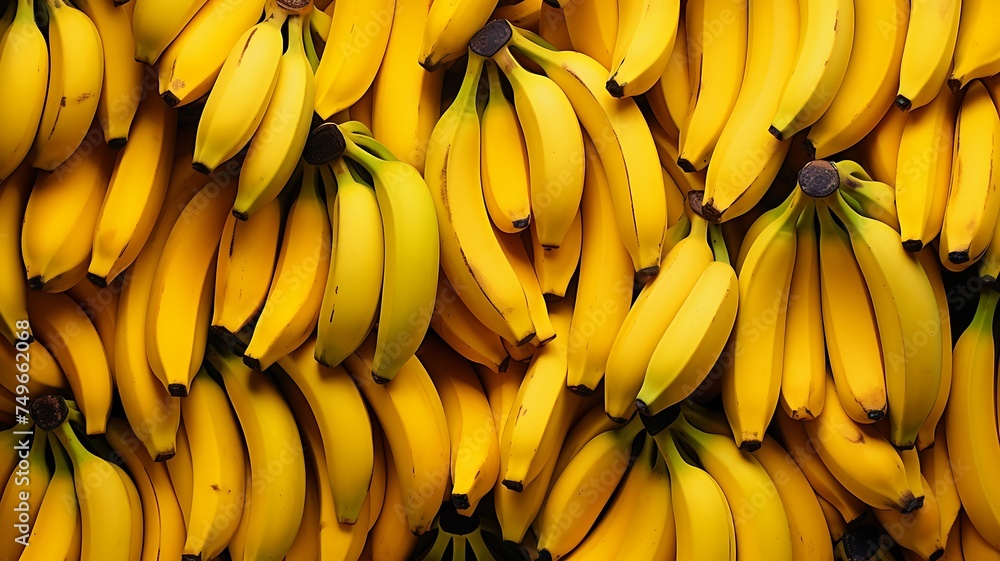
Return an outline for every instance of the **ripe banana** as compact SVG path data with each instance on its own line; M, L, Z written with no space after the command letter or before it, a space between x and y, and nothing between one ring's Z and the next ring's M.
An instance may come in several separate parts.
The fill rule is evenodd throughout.
M508 262L514 270L518 278L526 299L530 316L536 332L531 344L537 346L543 345L555 337L555 332L547 310L546 300L543 294L529 256L520 235L514 234L505 234L494 227L494 233Z
M901 63L899 88L895 104L901 111L908 111L927 105L946 84L954 55L961 16L962 1L957 0L928 0L911 4Z
M895 188L883 182L873 180L866 170L855 162L847 160L834 163L840 182L839 187L847 203L864 216L878 220L890 226L895 230L899 231L899 221L895 199Z
M679 19L680 0L618 0L618 28L607 89L614 97L633 96L645 93L659 80L667 66L676 37Z
M490 63L486 67L489 84L489 99L482 114L481 137L482 184L485 203L494 225L504 233L517 233L528 226L531 216L531 199L529 193L529 156L525 138L514 105L505 98L496 64Z
M467 46L474 33L482 27L498 4L498 0L440 0L432 2L425 23L422 47L418 58L420 65L429 71L433 71L444 64L460 57L466 52Z
M558 50L575 50L587 55L597 61L610 71L618 29L618 0L610 0L603 2L594 2L567 0L556 0L550 4L556 7L564 18L566 31L570 42L569 47Z
M785 85L769 130L778 140L787 139L816 122L832 103L843 82L851 55L855 32L855 4L853 0L807 0L800 8L800 32L798 53L791 73Z
M22 255L21 232L25 211L34 182L36 172L25 162L10 176L0 184L0 264L4 272L3 279L0 283L0 334L12 345L23 339L19 334L27 331L30 342L30 324L26 330L23 322L28 319L27 308L27 279Z
M36 24L34 14L35 0L17 0L14 18L0 37L0 120L5 124L0 138L0 181L9 176L24 160L32 146L43 112L49 75L50 60L46 41ZM23 40L7 41L9 37L18 37Z
M485 366L493 372L500 373L507 372L511 362L499 336L484 326L462 302L443 274L440 274L434 312L430 322L430 328L451 347L472 362Z
M935 402L931 411L918 432L916 444L918 449L922 450L935 444L937 429L944 414L950 393L953 373L953 349L950 313L948 303L948 295L944 286L940 266L932 248L927 248L916 254L933 288L941 322L942 354L941 380Z
M859 160L874 179L893 186L896 182L896 174L901 138L910 114L890 107L872 131L859 142Z
M377 559L389 561L408 561L417 543L417 536L413 535L409 530L405 512L400 512L400 508L405 508L405 501L393 458L386 440L382 438L386 451L386 489L384 497L385 506L371 529L370 535L365 549L371 553L372 559Z
M555 249L545 249L538 238L536 224L532 223L529 229L533 265L540 286L543 292L548 298L557 299L565 297L570 284L580 262L582 250L582 216L578 212L559 248ZM525 240L525 246L529 241Z
M816 158L826 158L853 146L871 133L887 110L891 109L896 92L910 7L906 0L892 0L884 2L854 2L854 31L853 44L844 77L831 103L809 130L805 142L807 151Z
M662 76L645 95L655 119L665 130L669 130L671 138L676 140L672 143L679 145L679 139L686 121L687 112L693 92L689 68L691 60L697 56L693 51L699 47L693 42L689 53L685 13L680 13L676 36L670 57ZM676 151L680 146L674 146ZM677 159L673 158L675 165Z
M4 488L0 500L0 522L2 526L0 536L8 545L4 547L8 556L19 557L25 548L23 534L32 527L28 522L34 522L39 518L45 495L53 475L46 458L48 434L40 429L36 428L32 431L24 431L34 435L18 443L18 451L11 450L10 454L16 454L19 458L20 467L14 469L4 484ZM27 444L30 439L30 447L21 446Z
M960 528L963 555L965 560L972 559L987 561L995 561L1000 558L1000 549L987 540L978 530L973 523L966 512L962 517Z
M992 31L1000 20L1000 15L992 3L981 0L963 1L954 54L954 62L949 75L948 84L953 91L964 89L973 79L990 77L1000 72L1000 42Z
M921 508L910 514L901 514L893 510L873 509L875 517L896 543L910 550L918 552L924 559L939 558L944 552L947 535L942 532L941 513L934 493L928 491L924 497L924 502ZM931 484L923 478L922 483L926 490Z
M33 524L27 545L21 551L19 559L26 561L45 561L53 559L73 559L74 532L80 521L80 512L71 464L67 453L56 438L40 438L36 435L35 441L39 443L39 452L44 455L44 444L47 440L54 459L54 468L37 510L32 518ZM37 465L47 469L46 462L40 461L32 466L32 472ZM34 434L41 435L46 434L39 430ZM79 556L79 542L77 545L76 555ZM13 545L15 556L18 544ZM32 473L33 479L37 474Z
M134 59L154 66L161 55L186 27L199 11L206 4L206 0L185 0L177 2L165 3L154 0L134 0L134 11L131 25L135 43Z
M173 165L178 114L160 98L147 91L145 99L140 104L131 133L131 141L118 153L93 235L93 247L87 277L98 286L105 286L112 281L134 261L147 241L162 207Z

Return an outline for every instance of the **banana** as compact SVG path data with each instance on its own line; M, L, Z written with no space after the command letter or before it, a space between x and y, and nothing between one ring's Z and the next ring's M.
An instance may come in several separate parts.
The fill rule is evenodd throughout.
M87 450L70 425L77 423L76 412L70 411L68 419L52 430L68 454L73 466L73 474L79 505L82 528L81 559L103 559L119 561L133 561L138 558L131 555L134 536L132 531L134 520L142 521L142 513L132 510L129 487L133 485L118 475L115 465L93 454Z
M680 8L680 0L618 0L618 30L612 57L610 76L607 83L607 89L614 97L633 96L645 93L659 80L668 64L677 33Z
M136 435L123 419L114 418L109 422L107 440L117 456L122 459L133 480L140 498L143 528L140 540L133 539L131 547L141 543L143 559L179 558L185 534L183 517L166 468L162 463L156 463L138 444Z
M29 345L20 339L13 345L0 339L0 359L7 366L0 368L0 385L14 396L18 396L18 386L22 385L27 388L27 393L21 395L32 395L55 394L66 396L71 395L71 387L59 364L40 341L34 340ZM4 471L0 470L0 482Z
M3 279L0 283L0 335L13 345L22 340L31 341L30 324L25 323L28 318L27 311L27 279L22 256L21 233L25 211L35 179L36 172L25 162L10 176L0 184L0 261L4 272Z
M282 208L281 201L273 200L247 221L241 221L232 215L228 216L222 232L215 274L214 301L211 326L235 335L249 324L264 306L273 275L281 239Z
M560 50L573 50L583 53L597 61L610 71L618 31L619 15L618 0L610 0L602 2L595 2L575 0L555 0L552 4L560 10L565 20L566 30L570 40L570 48L560 48Z
M854 2L854 29L853 44L843 79L830 104L809 130L805 139L806 149L815 158L826 158L853 146L868 135L892 106L897 87L910 7L906 0L892 0L884 2Z
M19 557L32 536L24 536L33 528L30 523L38 519L42 505L53 474L46 458L48 434L37 428L32 431L23 431L27 434L33 434L32 438L19 442L16 449L8 453L19 456L21 466L13 470L6 482L0 500L0 522L2 526L0 537L8 544L5 548L5 554L14 558Z
M300 435L292 412L276 386L260 372L247 368L236 355L222 353L213 347L207 354L208 363L221 376L228 396L239 420L245 440L250 469L247 477L252 483L248 487L242 515L229 548L233 557L243 559L281 559L291 546L301 522L305 497L305 463ZM281 477L275 477L272 472L274 465L282 465Z
M991 3L980 0L974 0L967 2L963 2L954 54L954 59L948 80L949 86L954 92L964 88L974 79L987 78L1000 72L1000 58L998 54L1000 43L991 31L994 25L1000 21L1000 15Z
M67 453L55 438L42 438L37 441L47 441L52 453L55 466L51 473L51 477L34 517L30 535L18 559L25 561L45 561L53 559L73 559L74 532L80 520L79 505L75 488L72 468ZM44 468L47 463L43 461L32 465L32 477L36 476L33 470L41 464ZM19 544L15 542L13 556L17 555L16 550ZM40 430L35 434L45 434Z
M210 183L188 202L179 215L162 247L149 290L149 299L145 322L145 344L150 368L172 397L186 397L191 378L196 374L205 352L207 332L211 318L211 308L218 244L214 241L220 239L235 193L235 187Z
M25 159L31 148L43 114L49 77L50 60L46 41L34 20L35 0L18 0L13 20L0 37L0 119L5 125L0 136L0 180L7 178ZM12 36L22 40L7 41Z
M700 0L687 3L685 23L689 47L687 52L691 93L683 123L680 128L678 165L687 172L699 171L705 168L737 99L742 81L747 52L748 16L746 0Z
M946 84L952 64L961 16L962 1L954 0L929 0L911 4L901 62L899 88L895 104L902 112L916 109L930 102Z
M52 172L41 172L37 176L26 206L21 235L21 248L30 289L55 292L63 291L74 285L85 276L92 249L95 227L112 171L114 153L102 143L92 146L84 145L61 167Z
M800 189L795 189L786 201L787 207L776 219L764 225L764 218L757 220L764 227L755 239L751 231L741 248L736 270L739 276L739 309L733 333L734 357L732 370L722 377L722 394L727 416L737 443L742 450L751 451L759 448L766 428L778 404L782 378L789 295L797 252L796 225L804 209L811 205Z
M842 406L853 421L860 423L872 423L884 417L887 409L886 381L876 315L864 276L852 249L848 234L834 222L828 206L822 203L817 205L820 226L819 249L821 304L825 340L831 370Z
M573 422L561 445L553 473L553 477L558 477L574 457L594 438L603 433L619 428L621 425L609 419L598 402L598 406L587 409L581 408L580 417Z
M623 478L631 463L630 452L634 440L643 427L635 418L631 423L621 428L600 434L585 445L553 482L540 512L533 525L538 541L538 552L547 552L552 558L557 559L565 555L580 544L595 522ZM647 448L645 454L640 453L640 458L649 458L651 450Z
M558 445L569 426L563 426L561 419L574 413L576 400L565 388L568 356L568 334L572 318L572 305L567 302L558 302L550 305L549 313L557 334L556 338L535 353L510 409L509 418L512 422L504 423L500 441L501 457L500 477L503 486L515 492L520 492L539 476L549 455L557 455Z
M134 560L140 559L146 550L148 556L154 557L153 552L159 553L153 546L154 539L144 540L144 530L147 523L146 517L142 510L142 501L135 483L124 469L114 463L110 465L125 487L128 495L131 516L129 550L128 551L129 559Z
M899 156L899 151L902 135L910 113L899 111L890 107L875 127L858 144L858 158L863 166L875 180L894 186L896 182L896 172Z
M789 294L783 350L781 388L779 402L786 414L796 420L808 420L821 413L824 400L826 369L826 344L824 338L819 240L816 231L816 205L810 205L800 216L796 225L796 254Z
M1000 211L1000 197L993 195L997 188L998 180L993 171L993 160L1000 151L1000 118L988 92L981 82L973 82L967 89L955 126L953 171L945 209L939 249L942 263L951 270L961 270L978 260L990 244Z
M91 435L104 434L112 403L112 379L105 350L97 331L84 311L68 295L33 292L28 295L28 310L36 336L50 350L64 372L78 404L86 420L86 434Z
M413 355L405 362L390 384L375 384L370 378L376 344L370 337L356 353L346 359L344 365L379 419L394 460L396 477L400 487L401 501L382 511L389 515L404 518L411 533L419 535L428 531L444 498L449 477L450 436L441 398L420 360Z
M462 302L443 274L438 279L439 283L434 312L431 318L430 328L452 348L467 359L475 363L486 367L493 372L499 373L508 372L511 360L502 343L502 339L483 325Z
M895 196L895 189L888 184L874 180L857 162L845 160L833 164L837 171L840 182L839 188L846 196L845 201L864 216L878 220L890 226L895 230L900 231Z
M937 428L934 446L919 452L919 460L921 471L925 484L925 491L934 495L940 514L940 535L946 538L956 523L962 504L956 484L956 475L950 463L945 425L941 423Z
M135 3L126 4L123 9L99 0L79 0L76 4L93 22L101 38L104 61L103 83L97 106L97 115L104 133L105 142L114 149L121 149L126 143L135 117L143 96L153 95L143 85L145 80L150 78L152 74L147 75L147 67L135 59L136 41L133 29ZM150 0L143 0L143 6L149 6ZM155 25L163 25L163 21L157 21Z
M253 369L265 370L278 359L302 344L316 327L330 266L332 233L329 217L322 199L319 171L316 167L306 164L300 190L288 213L273 278L264 307L256 321L252 336L243 357Z
M843 82L851 56L855 32L855 4L853 0L807 0L800 8L800 31L798 53L791 73L785 85L769 130L779 140L789 138L813 124L822 116L832 103Z
M378 335L372 375L376 381L389 381L416 350L427 331L433 311L438 276L440 243L432 193L427 191L428 185L413 166L385 155L391 159L378 159L359 147L353 140L346 143L348 156L360 164L372 175L382 220L385 243L385 263L381 288L382 293L378 324ZM355 137L357 143L371 146L375 140ZM386 152L384 146L376 145L380 151Z
M896 543L910 550L915 551L925 559L939 558L944 552L947 535L942 532L941 513L934 493L927 492L921 508L912 513L904 515L892 510L874 509L875 517ZM924 478L923 483L925 489L931 484Z
M477 364L473 365L486 394L493 415L495 428L498 435L502 435L505 425L521 384L525 376L528 365L515 362L504 372L496 372Z
M796 53L788 46L799 42L800 8L798 1L782 0L777 2L750 3L748 10L748 44L746 64L740 93L712 154L712 165L708 166L702 213L712 221L726 220L744 213L756 204L773 181L789 147L789 141L780 141L766 131L779 105L779 96L793 68Z
M681 12L677 28L676 36L669 60L662 76L645 95L655 121L670 132L675 151L679 150L681 131L685 125L687 112L693 92L689 68L691 60L696 58L697 44L693 43L689 52L685 12ZM677 157L672 159L676 166Z
M933 288L941 322L942 356L941 381L934 405L919 431L917 435L917 448L921 450L934 445L938 425L943 417L950 393L953 373L953 350L951 320L948 304L948 295L944 286L940 267L932 248L928 248L916 254Z
M581 200L585 175L584 168L583 138L573 106L558 85L549 78L529 72L520 65L506 47L493 55L493 59L508 78L512 87L517 116L524 134L529 167L531 210L535 231L543 248L550 249L559 248L571 227Z
M278 360L277 365L298 388L308 404L323 440L324 463L328 470L326 478L336 506L335 513L337 522L343 524L365 524L366 520L361 516L362 506L373 478L373 465L376 459L373 447L373 427L362 397L347 371L340 366L329 368L314 360L316 339L310 339L297 349Z
M505 234L494 227L494 233L508 262L514 270L518 278L526 299L530 316L535 328L536 334L531 344L538 346L544 345L553 338L556 334L549 317L545 298L543 294L529 256L520 235L514 234Z
M735 556L742 559L767 558L793 560L792 533L787 515L777 488L768 473L752 455L736 447L728 436L705 433L695 428L683 415L678 419L670 430L676 430L676 436L689 446L705 469L718 483L728 503L732 505L735 531Z
M339 364L363 342L375 321L381 290L385 251L381 217L374 189L354 178L345 160L339 158L330 164L333 174L325 167L320 169L325 186L328 211L333 230L330 268L319 315L316 349L316 360L331 367Z
M905 247L908 251L917 251L936 237L941 232L948 204L953 158L953 148L959 140L956 135L956 123L959 113L959 98L943 87L937 97L919 111L913 111L905 121L898 144L898 157L894 175L897 206L901 236ZM978 105L984 105L983 101L980 97ZM965 153L971 150L966 146Z
M164 201L174 158L177 123L177 113L151 92L147 92L146 98L140 104L131 133L131 141L118 153L93 235L93 248L87 275L96 285L105 286L112 281L134 261L148 239Z
M192 166L199 172L208 173L237 154L252 138L260 125L276 87L283 50L282 27L287 17L282 10L269 10L264 21L247 30L231 50L206 101L198 126Z
M673 248L663 260L661 272L645 286L630 309L613 343L607 362L604 379L605 409L610 417L623 424L634 411L636 396L643 384L651 359L664 335L703 273L714 259L706 237L707 224L703 219L695 218L690 234Z
M230 52L240 41L241 36L259 21L266 0L208 0L163 53L158 62L159 91L170 106L183 106L200 99L212 89Z
M417 543L417 537L409 531L405 513L399 510L406 506L392 455L389 451L387 441L383 438L383 442L386 449L386 489L384 497L385 505L371 529L365 550L371 554L371 558L389 561L408 561Z
M203 369L193 378L189 395L181 402L186 434L189 445L192 470L190 514L183 528L185 537L179 541L184 553L183 558L212 559L225 549L236 532L240 513L245 507L245 501L250 490L246 489L245 456L243 436L238 420L223 389Z
M559 249L546 249L541 245L541 241L537 234L536 224L533 222L530 227L530 234L532 250L532 259L537 278L543 293L549 298L559 299L565 297L580 260L582 252L582 217L578 211Z
M681 401L691 394L703 383L722 353L736 320L739 303L739 290L737 277L731 266L724 262L712 262L703 271L657 344L650 358L641 387L636 398L636 406L643 415L653 415Z
M883 355L892 443L900 449L913 447L917 433L934 406L940 382L942 363L941 321L931 283L917 259L903 250L896 232L881 222L859 216L839 197L834 197L831 207L847 227L855 254L866 280L876 315Z
M972 559L986 561L995 561L1000 558L1000 549L986 539L973 524L967 512L962 516L960 529L963 555L966 560Z
M113 359L115 384L128 422L153 459L161 462L173 455L180 421L180 399L171 396L150 367L146 350L146 319L152 284L158 263L175 222L191 199L210 179L193 171L188 164L191 154L189 147L176 150L173 168L170 181L160 215L142 250L130 269L125 272L115 323L116 327Z
M183 420L182 418L176 437L175 453L165 463L181 509L185 525L191 520L191 511L193 500L193 466L191 450ZM245 460L245 471L249 470L248 460Z
M486 209L482 202L480 162L480 133L475 96L485 58L471 52L462 87L455 101L442 117L432 134L427 156L425 176L435 203L441 235L441 263L445 274L464 302L485 325L508 340L521 344L531 340L535 334L525 295L513 267L508 263L492 231ZM485 278L491 279L489 284L484 283ZM463 155L463 149L471 153Z
M788 519L792 536L792 548L793 559L833 561L833 553L829 546L829 528L821 507L810 484L789 454L772 439L768 439L753 455L767 473L776 488Z
M466 52L467 46L474 33L484 25L498 4L498 0L440 0L432 2L425 23L422 46L419 52L420 65L429 71L433 71L444 64L460 57Z
M643 555L650 555L654 558L668 558L676 553L676 536L673 507L671 503L671 484L665 461L652 445L651 453L655 459L652 471L645 486L644 500L649 500L651 512L639 518L632 528L636 534L634 538L626 540L615 559L621 561L639 558ZM633 464L633 469L649 470L648 464Z
M805 421L805 431L823 463L842 485L853 495L872 507L897 510L905 514L920 508L923 498L915 496L907 480L907 475L903 462L888 440L874 426L857 424L848 417L837 396L837 391L832 379L828 377L826 399L823 411L815 420Z
M285 561L306 561L320 558L320 545L319 541L321 518L321 491L318 486L317 481L316 469L311 461L306 461L305 498L303 516L299 529L291 546L285 556ZM312 452L311 447L307 455L312 458Z
M382 61L371 88L369 97L371 106L369 123L375 137L400 159L422 172L431 133L441 113L441 94L444 71L426 72L413 55L421 48L431 2L427 0L396 0L391 31ZM400 96L398 92L419 92L419 95Z
M494 416L486 395L470 364L436 338L427 338L416 355L426 367L429 375L441 397L451 438L451 500L460 515L470 515L495 484L499 474L500 461L499 442Z
M301 15L292 15L287 19L290 39L286 50L279 60L274 90L252 139L240 172L237 196L233 209L234 215L243 220L247 220L277 197L292 176L306 142L311 121L315 95L315 84L313 74L302 41L306 39L302 33L303 21Z
M156 0L134 0L134 11L131 25L135 44L134 59L152 65L156 63L160 56L185 28L206 3L206 0L185 0L177 2L163 3Z
M332 22L324 51L316 72L316 96L315 105L316 113L325 119L349 107L364 95L374 80L386 50L392 26L396 0L379 0L374 2L362 0L342 0L336 3L332 16Z
M571 391L581 394L593 393L603 378L616 336L624 323L631 307L633 280L633 271L629 255L617 232L608 179L592 141L587 137L585 144L587 163L581 211L582 219L582 237L579 280L574 304L573 317L568 336L568 357L567 386Z
M482 185L485 203L494 225L504 233L517 233L528 226L531 216L531 199L529 193L529 157L525 136L519 123L515 106L504 97L498 70L495 64L490 63L486 66L489 85L489 99L482 115L481 136Z
M830 503L820 495L814 494L820 506L829 529L831 539L835 547L845 534L847 529L847 523L837 509Z
M1000 294L990 289L981 291L975 316L971 324L960 336L954 350L954 366L949 406L945 413L945 424L948 452L956 486L964 509L980 534L994 547L1000 547L1000 506L995 499L1000 491L995 489L1000 481L988 476L981 468L993 461L1000 461L1000 442L997 438L996 392L994 386L995 365L994 356L993 319Z

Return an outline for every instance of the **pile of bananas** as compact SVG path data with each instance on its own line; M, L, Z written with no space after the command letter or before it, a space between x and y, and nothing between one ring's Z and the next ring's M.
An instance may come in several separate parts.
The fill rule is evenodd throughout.
M1000 4L978 0L0 0L0 561L515 560L1000 561L1000 390L994 328L1000 281Z

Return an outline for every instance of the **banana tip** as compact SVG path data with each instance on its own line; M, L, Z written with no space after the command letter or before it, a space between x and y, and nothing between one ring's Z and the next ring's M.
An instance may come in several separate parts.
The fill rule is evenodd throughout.
M530 220L530 216L522 219L512 221L512 227L515 229L521 230L529 226Z
M761 440L756 439L752 440L745 440L739 444L739 448L743 451L747 452L752 453L760 449L762 445Z
M775 127L776 126L770 125L768 131L769 133L779 141L784 141L783 137L782 132Z
M613 77L607 81L606 86L607 91L615 98L620 98L624 97L624 87L628 84L620 84L616 81L615 77Z
M87 273L87 280L97 287L102 289L107 287L107 282L106 278L100 275L92 273Z
M211 173L211 169L209 169L207 165L199 162L192 162L192 168L199 173L207 175L207 174Z
M628 423L630 419L616 416L611 414L612 413L607 413L610 420L615 423L620 425L624 425Z
M465 510L469 509L471 505L467 494L459 494L453 493L451 497L454 507L458 510Z
M653 278L657 275L660 269L659 265L655 265L643 268L636 272L635 276L639 282L644 284Z
M515 492L520 493L523 491L523 485L521 482L505 479L502 481L502 485L508 489Z
M41 291L44 287L44 281L40 275L37 275L28 279L27 280L27 285L29 289L36 291Z
M956 264L960 264L968 262L970 259L969 253L966 249L962 251L956 251L948 253L948 259L951 263Z
M233 208L232 212L233 216L238 220L243 221L248 221L250 216L247 212L237 210Z
M901 511L902 514L909 514L923 507L925 496L915 497L908 490L902 498L903 509Z
M880 409L881 410L875 410L867 411L866 415L868 419L876 422L882 419L885 415L885 411Z
M938 549L932 553L928 558L928 561L936 561L942 557L944 555L945 551L944 549Z
M553 561L553 556L549 551L543 549L543 550L539 551L539 554L536 561Z
M687 158L679 157L677 161L678 168L679 166L683 172L688 173L693 173L697 171L694 166Z
M179 398L187 397L188 393L188 388L183 384L179 384L176 383L168 385L168 393L173 397L181 397Z
M161 96L167 104L171 107L176 107L180 102L180 100L175 94L168 90L168 91L164 92Z
M907 240L902 242L902 247L908 252L914 253L918 252L922 249L924 245L921 240Z
M119 150L125 146L127 142L127 138L114 138L107 141L107 145L114 150Z
M911 100L902 95L898 95L895 100L894 103L897 108L902 111L909 111L912 105Z
M567 386L568 391L578 396L584 397L588 397L594 394L594 389L588 387L582 384Z
M181 561L201 561L201 555L199 554L183 554L181 557Z
M389 383L391 380L391 378L385 378L372 371L371 376L374 382L379 385L383 385Z
M810 159L815 160L817 151L813 141L808 138L803 140L803 147L807 155Z
M961 80L954 78L949 78L947 81L947 85L953 94L957 94L961 90L962 86Z
M498 372L502 373L506 372L509 367L512 358L508 355L498 364Z
M168 452L160 453L154 458L154 462L164 462L174 457L176 454L173 450Z

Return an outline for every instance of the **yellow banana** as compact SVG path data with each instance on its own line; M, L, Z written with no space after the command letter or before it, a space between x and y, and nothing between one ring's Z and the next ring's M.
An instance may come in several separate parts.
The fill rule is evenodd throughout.
M502 339L483 325L462 302L443 274L440 274L434 313L431 318L430 328L451 347L472 362L483 365L493 372L500 373L507 372L511 361L502 343Z
M193 468L191 450L183 420L182 418L176 437L175 454L165 461L182 513L186 526L191 519L191 510L193 499ZM248 460L245 460L245 472L249 469Z
M896 182L896 172L902 135L910 114L890 107L873 130L858 143L859 159L865 168L875 180L894 186Z
M233 212L240 220L247 220L277 197L292 176L306 142L311 121L315 94L313 73L301 40L311 40L302 35L303 20L301 15L291 15L288 19L289 37L288 47L278 63L275 87L249 147L240 172L239 186Z
M956 483L956 474L952 467L949 456L945 425L941 423L937 428L934 446L919 452L919 461L926 493L934 495L940 515L940 535L946 538L956 522L962 505Z
M798 53L791 73L785 85L769 130L778 140L787 139L816 122L832 103L843 82L851 55L855 32L855 3L851 0L807 0L800 8L800 31Z
M573 49L572 39L568 28L567 21L564 13L558 6L542 2L539 14L539 35L559 50L566 50ZM591 3L583 3L589 5Z
M538 346L543 345L555 337L555 332L548 314L546 303L530 258L520 235L514 234L505 234L494 227L494 234L499 242L504 255L517 275L528 305L529 314L534 325L536 334L531 344Z
M929 492L924 495L924 503L919 509L912 513L904 515L892 510L874 509L875 517L896 543L910 550L918 552L924 559L939 558L944 552L947 534L943 534L940 511L934 493ZM924 478L922 483L926 489L931 484Z
M988 541L976 527L966 512L962 517L960 529L961 534L962 550L965 560L970 560L995 561L1000 559L1000 548Z
M372 558L388 561L408 561L417 543L417 537L409 531L407 520L404 512L400 512L400 508L405 508L405 500L393 458L386 440L382 440L386 449L386 490L384 498L385 505L371 530L366 549L371 554Z
M282 27L286 19L285 13L279 10L269 11L264 21L247 30L231 50L209 95L199 121L192 166L199 172L208 173L237 154L252 138L260 125L276 87L283 50Z
M50 481L44 491L44 495L32 521L31 533L19 559L25 561L45 561L55 559L73 559L74 532L80 521L80 513L71 464L67 453L56 438L49 437L38 441L47 441L54 457L54 467ZM32 466L33 473L38 463ZM36 434L44 434L40 430Z
M37 427L32 431L23 431L34 436L21 440L9 454L18 456L20 467L15 468L4 483L4 487L0 501L2 530L0 536L6 544L4 553L12 558L19 557L33 537L29 534L34 524L39 524L40 511L53 474L46 458L47 441L50 435Z
M937 428L944 414L951 388L953 369L953 352L952 333L948 297L943 281L940 266L932 247L917 253L917 257L929 279L933 288L941 322L942 354L941 380L937 396L933 408L917 434L917 448L922 450L935 444Z
M1000 72L1000 43L992 30L996 24L1000 22L1000 15L992 3L979 0L963 1L954 54L953 66L950 71L948 85L954 92L964 88L974 79L990 77Z
M206 3L206 0L187 0L165 3L154 0L134 0L135 11L133 14L131 26L135 44L134 51L134 59L152 65L156 63L160 56L178 36Z
M840 182L839 188L844 195L847 203L864 216L878 220L890 226L895 230L900 231L895 196L895 189L890 185L879 181L873 180L866 170L854 161L844 160L833 164L837 171Z
M962 1L956 0L928 0L911 3L910 16L907 23L907 29L901 62L899 87L895 104L901 111L909 111L930 103L946 83L952 63L961 16Z
M105 286L112 281L134 261L147 241L162 207L173 164L177 123L177 114L161 99L147 91L145 100L140 104L131 133L131 140L118 154L93 235L93 247L87 277L100 286Z
M60 366L53 356L39 340L33 340L27 344L24 339L17 339L15 344L8 343L4 340L0 340L0 358L7 366L0 368L0 385L13 396L18 396L18 386L23 385L28 391L27 395L58 394L66 396L71 395L71 388L67 379ZM0 482L4 471L0 470Z
M473 366L483 387L490 405L497 434L502 435L505 425L519 389L527 370L528 364L514 362L505 372L495 372L483 366L474 364Z
M10 176L0 184L0 264L4 272L3 279L0 283L0 333L12 346L20 340L31 339L30 325L25 323L28 318L27 311L27 280L22 253L21 237L24 214L35 179L36 172L25 162ZM20 336L23 332L27 336Z
M42 117L49 77L50 58L46 41L35 22L35 0L17 0L14 18L0 37L0 120L5 123L0 139L0 181L10 175L23 161L31 148ZM11 37L17 37L23 40L7 41Z
M565 297L580 260L582 252L582 215L578 212L559 248L555 249L547 249L543 247L537 233L537 227L534 222L529 226L532 250L532 259L536 275L540 286L543 292L547 297L556 299Z
M488 63L487 68L490 96L482 115L481 132L482 185L486 207L495 226L505 233L516 233L527 227L531 217L531 199L529 193L529 156L525 138L514 105L505 98L496 64Z
M583 0L555 0L552 4L559 8L564 18L571 49L588 55L610 71L618 30L619 17L618 0L610 0L602 2L594 2Z
M680 5L680 0L618 0L618 31L612 57L610 76L607 83L607 89L614 97L633 96L645 93L660 79L669 61L678 28Z
M681 12L677 28L676 36L670 57L662 76L646 94L646 98L656 122L669 132L675 151L679 150L681 132L685 125L687 112L693 92L690 72L691 60L697 58L696 50L700 46L692 41L689 52L685 12ZM677 157L672 159L676 166Z
M419 52L418 60L425 69L432 71L444 64L460 57L465 53L470 40L473 36L487 21L498 4L498 0L440 0L432 2L425 24L422 47Z

